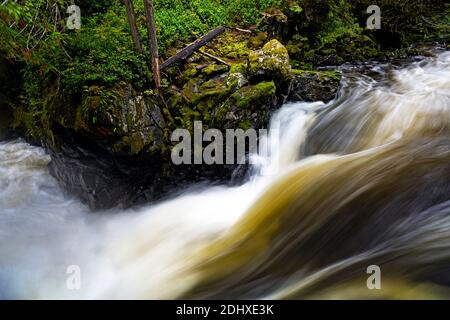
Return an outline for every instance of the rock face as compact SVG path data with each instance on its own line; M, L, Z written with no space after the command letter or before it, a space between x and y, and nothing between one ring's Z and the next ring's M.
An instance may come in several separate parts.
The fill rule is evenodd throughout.
M67 128L73 128L79 132L87 132L101 137L110 141L108 147L115 153L122 154L135 155L143 152L154 153L164 147L164 130L166 126L160 107L157 100L149 96L145 96L141 93L135 92L129 84L125 89L119 88L104 88L92 86L85 90L82 104L78 113L80 115L74 124L67 123L62 125Z
M131 156L124 155L120 156L104 149L104 142L96 142L75 132L62 129L58 134L63 137L64 143L58 150L48 149L52 159L49 165L49 171L58 181L59 185L68 193L79 198L93 210L104 210L116 207L127 208L148 203L162 199L182 190L193 183L212 184L225 184L232 185L240 182L247 173L247 166L221 165L181 165L177 166L172 163L169 156L163 153L153 155L143 154Z
M248 75L250 79L275 79L279 85L286 85L290 80L292 76L291 68L289 60L289 55L287 49L278 40L274 39L269 42L261 49L250 53L248 59Z
M123 104L121 109L119 125L125 134L123 138L113 146L113 151L134 155L144 151L152 153L153 150L158 150L164 147L164 130L166 127L160 108L149 99L142 96L129 97Z
M127 206L131 203L138 203L136 200L141 196L133 186L126 182L126 175L121 173L116 167L112 158L105 152L93 152L94 149L84 149L79 145L74 149L73 141L69 140L56 152L49 148L52 160L49 165L49 171L51 175L57 179L60 186L68 193L77 197L84 203L94 210L99 210L122 206Z

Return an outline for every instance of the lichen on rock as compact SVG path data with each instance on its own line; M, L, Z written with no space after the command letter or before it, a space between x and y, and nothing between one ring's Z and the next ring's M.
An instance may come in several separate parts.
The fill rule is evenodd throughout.
M276 84L272 81L262 82L255 85L246 86L233 93L226 102L226 103L218 108L215 117L216 121L224 128L230 128L234 129L238 128L247 129L250 127L257 128L264 128L268 119L270 110L277 106L278 102Z
M248 63L248 75L251 80L256 81L259 79L274 79L279 84L285 84L291 80L292 76L292 72L288 52L285 46L282 45L278 40L274 39L269 42L261 49L253 52L249 54Z

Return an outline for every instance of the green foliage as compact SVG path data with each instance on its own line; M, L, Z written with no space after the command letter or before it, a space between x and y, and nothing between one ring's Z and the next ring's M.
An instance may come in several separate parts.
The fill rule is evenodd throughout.
M221 25L230 26L239 26L244 27L258 23L262 16L263 11L272 6L280 4L282 0L216 0L154 0L155 12L159 45L162 50L177 41L188 42ZM144 11L142 1L135 2L135 8L143 21ZM141 34L145 39L145 30L143 22L141 25Z
M96 125L100 119L101 116L105 114L105 112L112 113L114 112L114 108L117 104L119 98L118 93L110 88L104 88L96 85L90 87L84 86L82 96L83 96L81 109L84 119L90 121L94 125Z
M16 28L10 27L16 25L21 21L26 22L30 20L30 16L29 12L24 13L24 8L15 2L9 1L0 7L0 53L4 56L8 58L13 59L21 54L20 50L24 43L24 40Z
M446 40L448 44L450 40L450 3L446 3L443 10L442 10L431 17L431 21L424 20L430 25L435 29L435 38L438 38L440 40ZM426 41L427 39L434 38L427 34L425 37ZM433 34L433 32L430 33Z
M105 86L112 85L121 81L125 83L134 83L137 88L143 88L150 85L151 75L146 64L145 57L136 54L131 44L130 35L122 14L124 14L120 8L116 11L109 11L102 15L97 14L83 20L82 29L78 32L71 32L67 38L68 55L71 57L61 72L63 87L69 93L73 93L80 92L81 88L86 85L96 84Z
M244 25L256 24L260 21L262 12L270 7L274 6L279 5L284 1L280 0L261 0L257 1L253 0L224 0L224 5L228 10L229 15L228 16L229 20Z
M340 38L349 37L355 37L362 33L362 29L359 25L356 20L351 13L351 7L346 0L339 0L337 1L330 1L330 9L328 14L328 18L326 22L323 26L323 30L320 34L319 39L321 45L325 46L334 42Z
M90 16L94 14L102 14L107 12L110 8L119 3L117 0L94 0L96 1L90 0L76 0L75 3L77 5L81 8L82 14L84 16Z

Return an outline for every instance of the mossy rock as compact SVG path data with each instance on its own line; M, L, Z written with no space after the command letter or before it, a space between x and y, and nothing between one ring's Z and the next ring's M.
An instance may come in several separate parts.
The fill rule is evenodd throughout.
M254 36L250 37L248 41L248 46L252 49L254 50L262 48L265 43L267 42L268 38L267 32L259 32Z
M249 78L253 80L258 79L265 79L269 80L274 79L279 84L286 84L291 80L292 76L289 55L287 49L278 40L274 39L269 42L260 50L250 53L248 60L248 70L247 70Z
M166 102L167 106L165 111L171 115L170 120L168 124L169 131L172 131L178 128L183 128L188 129L192 128L194 121L201 120L201 115L198 111L194 110L191 100L183 94L183 92L174 88L170 88L166 93Z
M134 155L138 154L145 151L147 154L151 154L160 153L163 149L160 144L154 145L153 144L155 141L155 137L152 132L147 132L143 130L139 131L133 132L121 138L118 142L114 144L113 149L114 152L119 154Z
M233 93L226 102L216 110L215 117L215 123L219 124L224 128L238 128L247 129L250 127L257 128L261 128L265 126L268 120L270 110L277 106L277 89L275 84L272 80L267 82L262 82L255 85L246 86Z
M191 79L194 78L198 75L199 71L196 65L189 64L187 67L181 74L178 78L183 83L185 83Z
M244 63L236 63L232 64L232 65L229 71L231 73L240 73L246 76L248 63L246 62Z
M229 66L222 64L211 64L206 67L202 69L200 73L206 77L209 78L212 76L214 76L225 73L229 70Z
M110 148L113 152L130 155L136 154L153 149L161 149L165 142L165 131L166 125L156 97L145 96L137 92L129 85L124 88L106 88L93 86L86 89L86 94L83 99L83 104L80 108L80 113L77 119L75 128L69 128L78 131L83 131L95 136L106 139L111 142Z
M291 101L304 101L308 102L319 101L328 102L334 99L338 90L342 76L340 72L336 71L323 71L301 70L293 70L294 78L292 82L292 89L288 98Z
M227 76L226 82L226 86L232 90L237 90L243 87L248 84L248 81L244 74L240 72L235 72L231 73L231 71Z
M230 97L230 102L235 106L240 109L245 109L252 110L254 109L263 102L271 101L276 95L276 87L273 81L268 82L263 82L256 84L258 85L244 87L235 93Z
M234 61L242 61L246 59L252 50L249 46L249 41L248 36L239 32L228 31L223 34L208 44L208 48L204 50L207 52L225 60Z
M200 120L204 122L205 126L214 121L213 116L214 111L217 107L225 102L232 93L238 89L238 85L237 81L230 81L228 74L221 74L206 81L203 77L192 78L180 91L173 89L169 90L169 97L167 101L168 106L172 113L175 121L170 127L174 129L180 127L188 129L192 128L193 121Z

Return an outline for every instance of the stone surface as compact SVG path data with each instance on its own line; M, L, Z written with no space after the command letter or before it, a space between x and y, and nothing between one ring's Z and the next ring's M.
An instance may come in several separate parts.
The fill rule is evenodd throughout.
M253 52L249 54L248 63L248 75L250 79L255 80L262 79L275 80L277 83L282 84L288 83L292 77L292 72L289 60L289 55L287 50L278 40L274 39L269 42L261 49Z
M303 101L308 102L319 101L328 102L334 99L338 91L340 83L341 75L338 71L308 71L294 70L294 76L290 93L288 97L288 101Z

